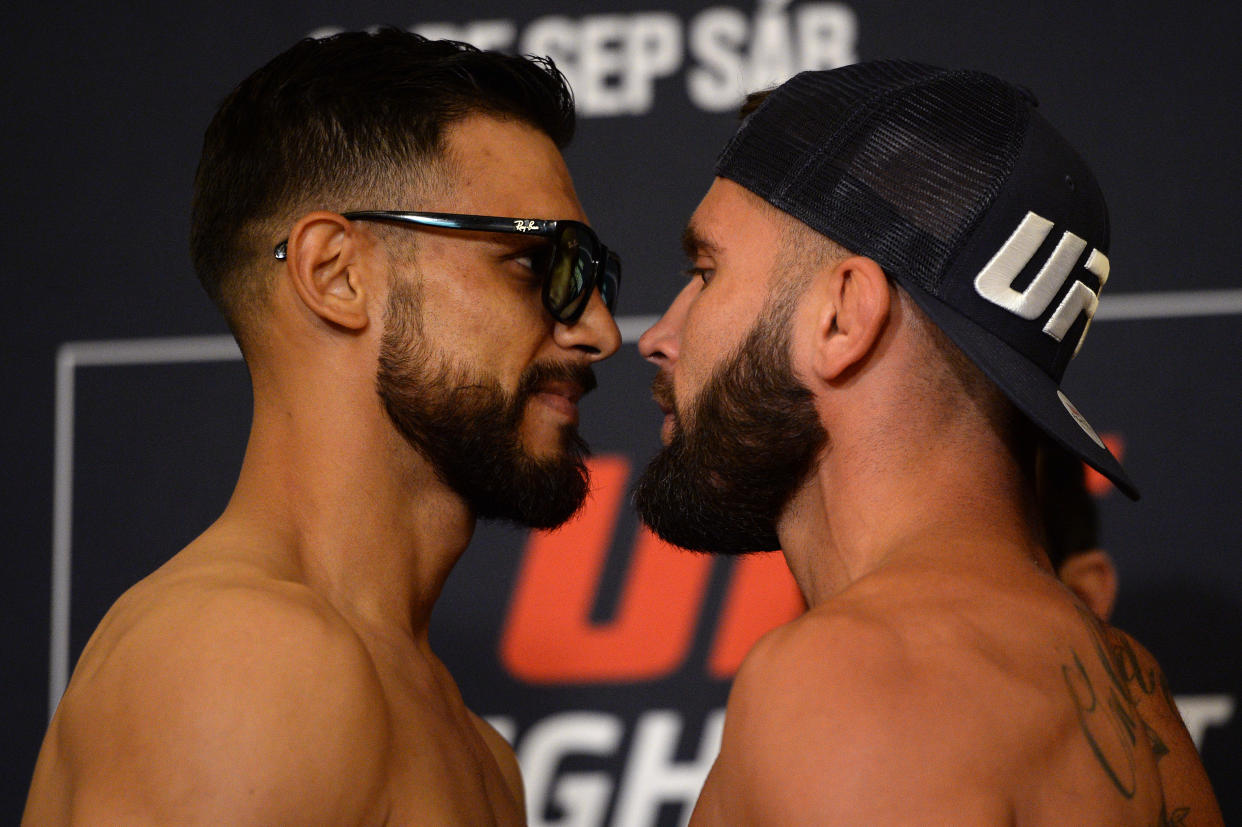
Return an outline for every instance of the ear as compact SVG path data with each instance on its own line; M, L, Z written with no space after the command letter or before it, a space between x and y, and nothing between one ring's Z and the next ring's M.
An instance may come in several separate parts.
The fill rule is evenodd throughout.
M367 303L371 276L361 253L365 243L348 220L336 213L317 211L304 216L292 228L287 243L284 272L305 307L317 316L330 323L351 330L360 330L366 327L369 319Z
M835 381L854 365L861 363L874 346L888 319L892 296L887 277L883 270L874 260L860 256L849 256L818 277L822 281L818 286L820 302L814 330L816 345L811 367L823 381Z
M1118 591L1118 579L1116 569L1109 555L1103 549L1091 549L1068 557L1059 569L1058 576L1098 617L1106 621L1111 614Z

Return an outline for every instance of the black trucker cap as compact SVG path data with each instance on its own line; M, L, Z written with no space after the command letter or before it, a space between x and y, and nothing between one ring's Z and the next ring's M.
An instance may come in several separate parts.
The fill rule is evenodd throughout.
M905 61L879 61L799 74L769 93L723 149L715 174L736 182L852 252L873 259L1048 437L1082 458L1135 500L1140 495L1117 460L1059 387L1064 371L1085 337L1108 274L1109 222L1104 197L1085 162L1037 111L1031 93L982 72L948 70Z

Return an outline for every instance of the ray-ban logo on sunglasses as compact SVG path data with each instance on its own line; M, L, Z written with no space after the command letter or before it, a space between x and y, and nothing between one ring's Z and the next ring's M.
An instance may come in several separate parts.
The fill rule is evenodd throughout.
M516 219L514 222L516 230L520 232L533 232L539 229L537 221L533 220Z
M1045 263L1027 287L1021 291L1014 289L1013 283L1030 262L1053 228L1054 223L1033 212L1028 212L1010 237L975 278L975 290L985 299L1027 320L1034 320L1042 315L1071 276L1088 243L1068 230L1064 233ZM1043 332L1060 343L1080 314L1086 313L1087 322L1075 346L1075 355L1080 349L1098 305L1098 294L1109 276L1109 262L1104 254L1093 247L1083 266L1098 279L1099 287L1095 290L1079 280L1075 281L1043 328Z

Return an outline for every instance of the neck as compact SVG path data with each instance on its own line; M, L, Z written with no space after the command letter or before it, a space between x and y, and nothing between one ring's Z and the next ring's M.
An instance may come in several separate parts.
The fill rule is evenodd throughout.
M238 484L227 508L212 530L228 538L224 553L261 565L283 579L304 583L344 614L372 628L399 629L425 644L431 610L450 571L468 543L474 528L474 515L461 498L438 480L432 468L395 433L377 399L373 410L357 411L357 395L325 393L308 405L305 394L263 394L257 387L254 420Z
M865 576L887 566L924 561L946 569L960 563L978 571L978 565L1006 557L1038 557L1033 528L1032 498L1010 453L991 445L963 452L959 440L908 440L890 450L873 440L828 448L817 470L793 497L778 522L778 532L788 563L809 607L825 602Z

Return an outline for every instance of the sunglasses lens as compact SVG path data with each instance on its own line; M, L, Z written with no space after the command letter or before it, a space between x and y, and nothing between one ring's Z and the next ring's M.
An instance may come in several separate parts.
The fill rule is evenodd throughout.
M621 276L621 265L619 257L610 250L607 255L603 276L599 285L599 289L604 302L610 313L615 313L616 304Z
M546 302L554 317L563 322L572 323L581 315L590 299L591 291L597 286L609 313L614 310L620 283L620 259L605 248L586 226L567 222L559 228L545 286Z
M589 297L586 288L591 279L591 273L594 266L589 242L585 243L582 231L573 225L567 225L561 229L555 247L555 255L551 265L546 288L549 308L559 320L576 318Z

